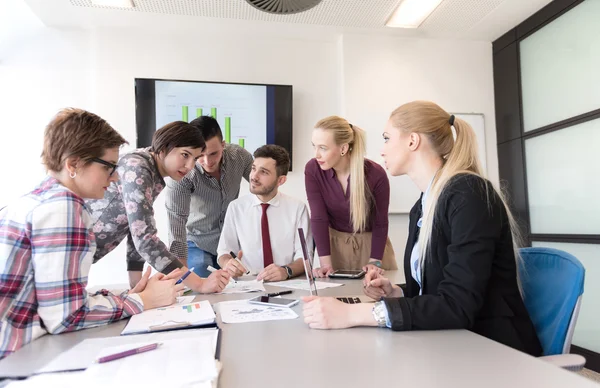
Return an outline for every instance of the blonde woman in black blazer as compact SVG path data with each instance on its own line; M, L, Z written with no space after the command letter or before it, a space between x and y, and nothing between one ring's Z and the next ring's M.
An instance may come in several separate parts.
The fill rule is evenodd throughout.
M383 276L371 270L364 279L365 293L380 302L373 304L346 305L332 298L305 297L304 314L305 321L311 328L326 329L359 326L380 326L402 331L413 330L466 329L535 356L541 355L542 349L520 294L517 275L517 244L519 240L516 224L501 194L482 175L474 132L467 123L449 114L434 103L416 100L397 108L392 114L384 132L385 144L381 153L392 176L408 175L423 193L411 211L410 216L409 236L404 259L404 266L407 283L401 287L393 284Z

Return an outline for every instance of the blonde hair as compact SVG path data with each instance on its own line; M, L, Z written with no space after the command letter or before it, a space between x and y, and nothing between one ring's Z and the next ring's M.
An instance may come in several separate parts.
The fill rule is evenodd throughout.
M333 133L334 142L339 146L347 143L349 146L348 151L350 159L350 215L354 232L360 232L365 230L369 221L369 215L372 202L372 194L366 183L364 162L366 151L366 136L364 130L354 125L352 125L345 119L338 116L330 116L321 120L315 125L315 129L319 129Z
M437 154L442 158L443 166L437 173L432 184L426 200L419 239L420 260L422 265L428 251L434 222L435 212L439 197L450 180L458 174L472 174L483 178L488 205L490 207L489 188L490 183L485 177L480 163L475 132L468 123L459 118L454 118L455 139L450 123L451 115L434 103L426 101L414 101L403 105L392 112L390 118L392 125L397 129L409 133L417 133L426 137ZM518 249L521 242L521 237L518 226L508 206L503 194L492 186L501 200L509 220L515 256L519 257Z

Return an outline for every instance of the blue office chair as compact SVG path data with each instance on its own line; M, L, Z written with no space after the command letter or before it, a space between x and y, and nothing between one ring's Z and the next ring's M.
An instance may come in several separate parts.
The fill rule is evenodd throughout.
M579 260L572 255L563 251L549 248L534 247L520 249L521 260L518 268L524 302L532 320L543 349L544 359L563 368L576 371L582 369L585 364L585 358L578 355L569 354L572 338L580 307L584 288L585 269Z

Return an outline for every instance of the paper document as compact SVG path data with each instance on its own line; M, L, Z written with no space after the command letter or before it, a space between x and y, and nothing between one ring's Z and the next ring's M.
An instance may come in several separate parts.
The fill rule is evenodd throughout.
M196 297L196 295L193 295L189 296L183 296L177 297L177 300L176 305L183 305L192 303L193 301Z
M20 380L12 382L5 386L7 388L32 388L49 387L72 388L81 388L82 375L86 372L82 371L77 372L73 372L51 373L32 376L24 380Z
M159 387L187 387L193 384L209 382L217 377L218 373L211 341L207 338L200 337L196 338L176 339L162 341L157 349L104 363L93 363L82 376L82 386L103 387L119 386L130 387L149 385ZM102 357L132 349L132 345L108 346L97 354L96 358ZM146 340L141 345L151 343Z
M267 283L271 286L273 286L289 288L308 291L310 290L309 285L306 279L298 279L294 280L290 280L277 282L273 282ZM318 291L319 290L329 288L338 287L343 285L343 283L324 282L320 281L314 281Z
M263 285L263 281L249 280L247 281L239 280L236 282L230 282L226 287L220 294L234 294L239 293L260 292L265 292L266 290Z
M121 335L152 332L166 330L200 326L214 324L217 319L211 305L207 300L181 305L176 304L171 306L148 310L131 317L127 325Z
M238 300L232 301L220 302L218 305L221 318L224 323L237 323L254 322L276 320L294 319L299 316L290 308L285 307L279 308L255 304L251 304L246 300Z
M197 329L156 333L133 336L123 336L86 339L68 350L63 352L35 373L43 373L82 370L87 368L95 361L98 354L106 347L125 345L136 347L146 343L162 342L174 339L203 338L211 343L213 359L217 348L219 331L215 328Z

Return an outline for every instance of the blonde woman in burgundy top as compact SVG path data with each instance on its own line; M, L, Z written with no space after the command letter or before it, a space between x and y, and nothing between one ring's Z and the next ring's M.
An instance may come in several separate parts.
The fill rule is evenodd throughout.
M312 136L312 143L315 150L315 158L310 160L305 166L305 183L311 214L311 223L321 267L314 270L315 276L324 277L338 269L376 269L382 272L383 269L397 269L394 252L388 236L388 213L390 192L389 181L384 169L374 162L365 158L366 146L364 131L338 116L330 116L318 122Z

